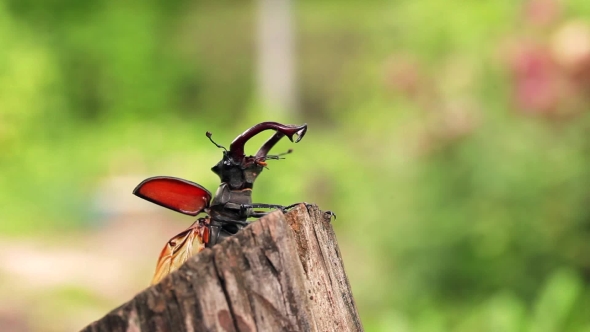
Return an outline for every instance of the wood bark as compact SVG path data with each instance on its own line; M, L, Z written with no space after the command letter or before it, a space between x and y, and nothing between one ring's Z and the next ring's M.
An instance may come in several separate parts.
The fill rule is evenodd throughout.
M275 211L255 222L234 236L210 249L206 249L191 258L177 271L171 274L159 283L141 292L130 301L115 309L83 330L88 332L117 331L362 331L362 327L343 265L329 215L322 212L315 206L308 208L303 204L284 215L279 211Z

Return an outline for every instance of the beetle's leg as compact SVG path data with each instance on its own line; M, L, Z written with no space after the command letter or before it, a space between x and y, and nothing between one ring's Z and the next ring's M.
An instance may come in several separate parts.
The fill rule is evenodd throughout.
M305 205L309 212L309 209L314 205L309 203L303 202L299 202L286 206L274 204L255 203L253 204L242 204L241 207L243 210L251 208L260 208L279 209L283 211L285 213L289 210L301 204L305 204Z
M286 213L285 207L281 205L273 204L257 203L253 203L255 204L241 204L240 206L241 212L244 216L249 217L261 217L265 215L270 212L257 211L253 211L251 210L255 208L272 209L279 209L283 212Z
M297 206L304 203L309 213L310 208L314 205L309 203L304 202L300 202L300 203L291 204L291 205L284 207L284 211L286 211ZM323 212L326 217L331 220L332 216L333 216L336 221L336 214L333 212L329 210Z
M308 203L304 202L300 202L286 206L274 204L255 203L253 204L243 204L241 205L242 209L255 208L260 208L279 209L283 211L285 213L289 210L301 204L305 204L308 211L313 204Z
M293 208L301 204L305 204L308 211L314 205L309 203L301 202L285 206L273 204L266 204L262 203L260 204L256 203L252 204L243 204L239 207L244 211L254 208L280 209L284 213ZM247 215L247 217L262 217L270 212L258 211L250 211ZM332 216L336 219L336 214L333 212L328 210L323 212L326 217L331 220Z
M259 203L255 203L253 204L241 204L241 208L244 209L259 208L278 209L284 209L286 208L282 205L272 204Z
M210 225L209 228L209 242L205 243L206 247L211 247L213 246L222 240L222 238L221 233L222 229L221 225Z
M284 211L290 210L291 209L301 204L303 204L305 205L308 212L309 213L310 208L314 205L306 202L299 202L297 203L296 203L289 205L285 207L284 206Z
M283 208L286 210L288 210L294 208L294 207L304 203L309 210L309 206L313 205L305 202L299 202L297 203L296 203L289 205Z
M255 211L250 213L249 217L258 218L260 218L268 214L270 212L259 211Z

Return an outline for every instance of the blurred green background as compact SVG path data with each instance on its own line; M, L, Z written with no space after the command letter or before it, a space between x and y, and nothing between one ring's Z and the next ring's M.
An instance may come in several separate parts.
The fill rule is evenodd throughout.
M60 331L80 329L149 285L159 250L169 237L190 224L190 218L157 207L130 195L135 185L150 175L170 175L193 180L214 191L219 179L209 170L222 156L203 134L210 130L219 144L228 145L237 134L258 122L309 123L308 135L297 145L282 141L272 152L296 149L285 160L273 161L257 182L254 201L273 203L314 202L339 214L334 225L361 318L367 331L590 331L590 2L586 0L468 1L451 0L393 1L293 1L288 12L292 29L291 53L294 77L289 91L292 103L268 102L261 79L261 8L265 1L196 1L2 0L0 12L0 331ZM252 153L265 138L262 134L246 151ZM269 70L280 78L281 67Z

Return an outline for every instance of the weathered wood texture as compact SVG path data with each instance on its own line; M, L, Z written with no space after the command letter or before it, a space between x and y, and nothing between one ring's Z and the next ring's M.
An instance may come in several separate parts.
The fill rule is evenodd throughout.
M330 223L330 217L314 206L308 210L303 204L284 215L278 210L253 223L241 232L211 249L206 249L193 257L177 271L158 284L147 289L134 298L87 327L83 331L93 332L112 331L362 331L362 327L343 265L333 229Z

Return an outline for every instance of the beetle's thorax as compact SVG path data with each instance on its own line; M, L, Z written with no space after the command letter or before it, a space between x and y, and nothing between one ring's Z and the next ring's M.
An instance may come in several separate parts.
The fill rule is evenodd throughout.
M220 206L225 206L229 203L229 207L233 207L234 204L238 209L240 205L247 205L252 203L251 194L252 190L248 188L239 190L233 190L229 187L227 183L221 183L216 192L211 202L211 207Z
M253 188L254 181L263 169L264 162L259 161L254 157L244 157L238 161L235 160L230 157L227 152L224 152L224 156L220 162L212 168L212 171L220 177L222 184L227 184L231 190L236 190L249 189Z
M255 159L255 157L243 157L241 161L236 161L230 157L228 153L224 152L223 159L216 165L211 170L221 178L221 183L211 202L210 212L213 219L222 219L245 220L246 212L240 207L243 205L250 205L252 202L251 195L254 182L257 177L263 169L263 164Z

